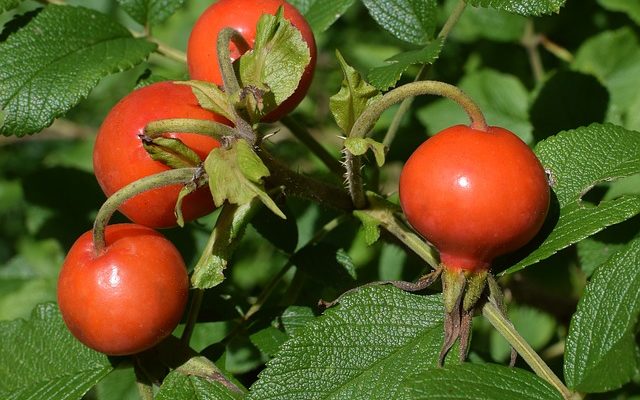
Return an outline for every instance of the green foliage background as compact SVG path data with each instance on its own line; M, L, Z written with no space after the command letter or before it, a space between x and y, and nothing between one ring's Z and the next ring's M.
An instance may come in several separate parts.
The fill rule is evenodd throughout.
M471 1L444 45L429 43L454 7L455 0L435 2L417 29L389 28L384 11L391 1L334 1L345 13L337 20L321 12L320 2L296 1L315 27L319 51L317 72L309 94L294 115L329 152L340 158L341 133L331 115L328 98L339 91L342 75L335 50L380 89L414 80L422 63L432 64L426 77L458 85L479 103L490 123L511 129L532 146L562 131L568 131L536 147L546 165L558 165L561 176L579 175L586 180L556 189L557 210L568 227L557 234L576 234L558 245L545 241L536 253L529 250L497 260L496 273L510 268L500 281L507 293L511 319L524 336L558 373L564 372L572 389L610 393L589 398L640 399L636 357L637 282L640 178L638 132L640 123L640 5L633 1L595 0L568 0L557 14L529 17L507 12L514 1ZM274 354L292 354L309 342L332 343L323 327L351 313L374 315L366 328L384 330L374 316L389 316L403 307L434 307L432 295L418 300L386 289L357 296L317 324L317 299L332 299L353 286L377 280L414 280L426 271L418 257L385 240L369 246L356 220L347 219L317 243L311 241L318 230L338 216L338 212L294 198L279 206L290 217L285 222L262 210L241 240L223 283L206 293L192 345L249 388ZM127 69L101 79L95 88L86 88L88 96L37 135L0 137L0 320L28 319L34 325L56 306L35 306L56 300L56 277L67 250L79 235L89 229L104 197L92 173L91 154L96 133L109 109L144 79L188 79L185 65L154 53L133 67L109 66L109 72ZM465 114L450 100L423 97L416 99L404 118L378 178L383 193L395 193L401 164L419 143L446 126L467 122ZM628 357L614 379L589 377L591 360L574 353L562 358L564 345L585 346L586 339L568 328L575 311L587 329L602 322L603 315L590 315L588 309L611 315L606 306L629 303L632 315L600 328L602 337L620 328L628 335L611 346ZM401 385L400 366L413 370L435 356L440 338L429 329L440 320L402 314L397 318L424 343L423 352L401 359L412 352L389 332L377 346L399 346L398 360L363 371L394 377ZM186 0L173 16L155 15L152 32L159 41L184 52L192 24L211 1ZM272 151L295 169L340 184L312 154L284 128L277 124L262 127L277 134L270 138ZM3 44L32 17L38 2L0 1L0 39L0 54L5 60L30 52L24 48L4 53ZM193 266L205 244L217 213L185 227L163 231L180 249L188 265ZM470 359L475 362L505 362L509 353L505 343L485 321L476 321ZM124 363L85 395L87 399L103 400L136 398L133 373ZM138 1L67 1L98 10L138 33L142 29ZM291 265L251 324L240 323L238 310L247 311L280 270ZM287 398L269 391L270 379L277 379L281 368L305 369L305 361L283 366L278 357L254 391L253 398ZM484 377L475 367L454 366L439 379L456 384L455 375L467 373L481 381L506 373L502 369ZM184 382L172 375L161 397L186 396L184 387L205 387L209 382ZM86 362L95 366L92 383L110 371L109 362L88 356L71 367L82 371ZM608 288L605 304L596 300L595 288L585 293L585 305L577 306L591 275ZM0 355L20 336L19 322L6 322ZM415 398L438 389L418 378L406 391ZM620 259L629 266L618 280L599 267ZM376 126L372 137L381 141L392 120L395 106ZM562 1L532 1L528 14L562 5ZM594 167L594 153L577 154L583 165L565 163L578 148L597 152L600 169ZM582 199L590 208L576 218L571 207ZM543 382L538 382L539 398L555 398ZM520 387L514 382L513 392L493 393L494 398L514 398ZM8 393L20 384L0 384L0 394ZM343 395L361 388L350 379ZM371 304L386 304L389 310L370 311ZM518 370L516 378L529 382L528 372ZM2 373L0 379L16 383L16 377ZM302 382L312 383L312 373L299 377ZM206 387L207 393L223 393L222 388ZM366 346L356 337L347 346ZM580 143L560 143L580 136ZM601 210L606 204L615 209L615 213ZM616 360L604 359L604 366L616 364ZM302 385L303 390L329 390ZM568 154L557 160L560 149Z

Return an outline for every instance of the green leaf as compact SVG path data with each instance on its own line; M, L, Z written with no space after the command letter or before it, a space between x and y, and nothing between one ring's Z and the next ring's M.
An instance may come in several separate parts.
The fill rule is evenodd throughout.
M620 387L631 380L637 372L638 364L637 347L635 338L637 321L640 310L640 272L637 267L640 263L640 239L636 239L625 249L615 254L604 264L597 269L587 286L571 322L566 344L564 375L570 388L588 393L609 391Z
M503 400L561 400L563 396L546 381L530 372L521 369L492 364L479 364L466 363L459 365L455 365L432 369L425 373L413 374L406 380L402 398L417 400L421 399L438 400L475 400L480 399Z
M143 147L154 161L158 161L172 168L186 168L198 166L202 161L196 152L186 145L180 140L176 138L156 137L156 138L142 139Z
M469 0L466 2L470 5L478 7L489 7L514 13L526 16L537 16L547 14L558 13L561 7L565 4L566 0Z
M440 296L419 296L406 293L391 287L368 287L343 297L339 306L326 311L324 315L307 324L300 332L282 346L276 357L269 362L256 383L250 388L249 399L278 399L335 398L352 399L395 398L400 384L410 372L425 371L434 367L442 341L442 326L443 310Z
M238 400L243 398L242 394L231 390L227 388L219 382L201 377L197 376L186 375L176 371L173 371L165 378L161 387L155 398L159 400L191 399L206 400Z
M261 179L270 175L269 171L247 142L243 140L238 140L229 149L217 148L212 151L205 161L205 169L209 177L209 186L216 206L220 206L226 201L235 204L241 205L249 203L256 195L273 213L286 220L286 216L264 190Z
M385 164L385 156L387 149L383 144L376 141L370 138L347 138L344 142L344 146L348 151L357 156L363 155L370 149L373 153L375 157L377 165L381 167Z
M6 11L16 7L25 0L0 0L0 12Z
M636 24L640 25L640 3L626 0L598 0L598 3L603 7L611 11L617 11L626 13Z
M380 237L380 221L372 217L365 213L363 213L358 210L354 210L353 215L359 219L362 224L362 227L366 244L371 245L378 241Z
M267 91L268 96L263 99L263 105L262 114L266 114L274 109L292 95L297 88L304 72L311 59L310 51L300 32L285 18L280 10L277 16L265 14L259 19L254 47L240 57L239 62L240 87L247 87L251 86Z
M450 37L456 41L460 41L468 43L477 41L480 39L486 39L499 42L515 43L519 43L524 34L527 21L527 18L520 15L494 9L467 7L455 27L451 32ZM458 2L457 0L450 0L445 3L445 12L450 14Z
M98 400L140 400L140 395L136 386L136 378L132 367L130 366L127 368L117 368L110 373L96 385L95 390L96 396Z
M135 20L142 25L156 25L166 20L176 11L181 8L185 1L186 0L117 0L121 7Z
M288 339L288 335L284 332L273 326L270 326L255 333L250 336L251 341L261 352L270 357L274 356L282 345Z
M364 4L375 21L383 28L401 40L418 45L426 45L433 37L437 22L437 2L434 0L363 0Z
M514 76L487 69L467 74L460 82L458 86L472 98L482 110L488 123L509 129L526 142L531 143L533 139L532 134L532 127L529 121L529 98L528 91L519 79ZM460 106L447 99L439 99L417 111L417 117L429 130L432 135L447 127L467 122L469 118Z
M640 172L640 133L609 124L594 124L590 126L563 132L542 142L535 148L542 163L550 172L559 211L559 217L551 233L545 238L543 243L525 258L507 270L504 274L512 273L548 257L560 250L600 231L606 227L627 220L640 212L640 195L625 195L615 199L602 201L598 206L592 206L580 200L583 195L598 183L612 180ZM549 217L547 223L554 223Z
M302 13L314 32L315 34L323 32L327 29L342 15L351 7L355 0L333 0L329 2L325 0L290 0L289 3L293 5Z
M376 88L367 83L355 69L348 65L340 53L337 50L336 55L343 72L343 79L340 91L330 98L330 109L338 125L344 133L349 133L354 123L368 105L380 98L380 93Z
M386 60L386 65L376 67L369 71L367 78L375 87L381 90L385 90L396 84L402 75L410 65L419 64L433 64L438 58L444 42L444 38L439 38L429 43L424 49L405 52L394 56Z
M207 289L218 285L225 279L224 273L229 261L244 233L247 225L254 215L259 207L260 203L255 197L252 200L239 206L228 204L224 205L219 215L206 247L203 251L202 256L194 268L191 280L193 287L201 289Z
M5 321L0 323L0 398L9 399L79 399L103 377L107 375L113 368L107 357L86 347L72 337L63 322L57 306L51 302L36 307L28 321L23 320Z
M637 118L640 102L640 94L635 88L640 85L640 45L634 31L629 26L615 31L608 31L592 37L585 41L576 53L572 66L575 70L595 76L603 83L610 93L610 114L618 114L622 121ZM635 129L640 129L640 123L629 127Z
M134 39L128 30L104 14L81 7L49 5L25 27L9 37L5 42L0 43L0 106L6 114L5 122L0 131L4 135L22 136L36 132L51 124L54 119L69 110L88 94L101 78L113 73L129 69L140 63L155 49L156 45L141 39Z
M191 80L189 81L174 81L175 84L184 84L192 87L192 91L197 99L201 107L220 115L231 121L235 120L233 106L227 94L226 94L216 85L210 82Z

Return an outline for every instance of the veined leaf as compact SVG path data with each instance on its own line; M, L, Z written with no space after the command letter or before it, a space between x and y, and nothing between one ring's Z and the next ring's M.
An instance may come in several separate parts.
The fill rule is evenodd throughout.
M558 13L560 9L567 0L468 0L467 3L474 6L481 7L488 7L527 16L536 16L546 14Z
M315 33L321 33L327 29L342 15L351 7L355 0L334 0L330 1L322 0L289 0L288 2L296 7L305 17L305 18Z
M407 42L419 45L423 45L429 42L433 37L437 21L436 15L437 11L437 2L434 0L363 0L364 4L373 18L380 26L388 31L398 38Z
M163 22L167 19L184 4L185 0L117 0L121 7L135 20L142 25L156 25Z

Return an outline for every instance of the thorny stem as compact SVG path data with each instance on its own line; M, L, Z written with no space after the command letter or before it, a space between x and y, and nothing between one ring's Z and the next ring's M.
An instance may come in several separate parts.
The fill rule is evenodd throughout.
M402 101L399 108L396 112L383 141L383 144L387 147L389 147L393 141L399 129L402 119L413 103L414 98L410 97ZM459 0L454 9L446 21L438 35L437 38L441 38L445 41L453 28L456 24L465 10L467 5L465 0ZM420 69L414 81L419 81L425 78L429 69L427 64L423 64Z
M532 348L526 341L515 329L511 323L506 319L498 308L491 301L487 301L482 309L482 313L487 319L509 343L527 363L537 375L544 379L557 389L562 395L565 400L579 399L581 398L579 394L571 392Z
M406 84L388 92L368 107L364 111L355 122L349 134L349 138L363 138L372 128L385 110L397 103L408 98L426 94L443 96L453 100L464 108L471 121L471 128L482 131L486 131L488 127L485 119L480 109L474 101L461 90L453 85L438 81L425 80ZM361 209L367 206L361 169L360 157L356 156L345 150L346 154L346 163L348 186L350 194L356 209Z
M310 149L325 165L330 171L341 175L344 173L344 169L338 160L334 157L317 141L311 135L308 130L294 119L289 116L285 116L281 121L293 134L293 135Z
M119 207L131 198L143 192L165 186L176 184L186 184L194 180L198 174L203 171L199 168L181 168L179 169L174 169L148 176L133 182L123 187L108 198L99 210L94 223L93 232L93 236L94 250L96 255L101 255L106 246L105 239L105 229L111 217Z

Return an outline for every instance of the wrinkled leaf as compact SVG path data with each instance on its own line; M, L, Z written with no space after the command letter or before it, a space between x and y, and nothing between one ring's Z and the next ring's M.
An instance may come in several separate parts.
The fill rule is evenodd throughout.
M386 146L370 138L347 138L344 143L344 147L350 152L355 155L358 156L364 155L368 150L372 151L375 157L376 163L379 167L383 166L385 162Z
M73 337L64 324L57 306L51 302L35 307L29 320L4 321L0 323L0 398L20 400L35 399L79 399L103 377L107 375L113 368L107 356L96 352L84 346Z
M135 39L128 30L104 14L82 7L49 5L25 27L9 37L5 42L0 43L0 106L6 114L4 125L0 129L1 134L21 136L37 132L52 123L53 119L68 111L90 92L102 78L110 74L132 68L142 62L157 46L142 39Z
M637 318L640 311L640 274L638 268L640 264L640 239L635 239L624 249L615 254L604 264L599 267L588 284L572 319L566 345L564 372L569 388L588 393L609 391L620 387L631 380L637 372L638 366L637 344L635 339Z
M383 28L388 31L401 40L418 45L424 45L430 41L433 37L437 22L437 2L434 0L363 0L364 4L375 21Z
M558 13L566 1L567 0L468 0L467 3L474 6L481 7L489 7L514 13L526 16L536 16L546 14Z
M410 65L419 64L433 64L438 58L444 42L443 37L430 42L425 48L418 50L405 52L392 57L386 60L386 64L382 66L376 67L369 71L367 78L375 87L381 90L385 90L396 84L402 75Z
M355 0L334 0L330 1L322 0L290 0L289 3L293 5L302 13L314 32L319 33L323 32L327 29L342 15L351 7Z
M0 0L0 12L14 8L24 1L25 0Z
M338 125L344 133L349 133L354 123L368 105L375 101L381 96L378 90L366 82L362 77L355 69L348 65L340 53L335 52L343 72L343 79L340 91L330 98L330 109Z
M174 83L187 85L192 87L192 90L201 107L220 115L231 121L234 121L234 115L233 106L228 97L217 85L209 82L191 80L189 81L174 81Z
M242 394L237 392L232 391L220 383L216 381L197 376L186 375L176 371L172 371L164 380L160 389L155 398L159 400L191 399L206 400L238 400L243 398Z
M121 7L135 20L142 25L156 25L166 20L176 11L181 8L185 1L186 0L117 0Z
M547 224L554 223L553 230L544 238L544 242L526 257L503 273L512 273L547 257L566 247L598 232L608 226L622 222L640 213L640 195L624 195L612 200L605 200L594 206L581 201L581 197L596 184L640 172L640 133L609 124L594 124L589 126L563 132L538 144L536 151L542 163L550 172L559 211L558 222L548 219Z

